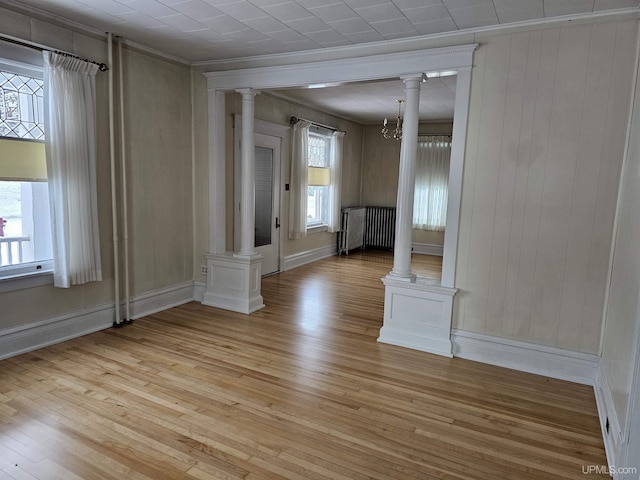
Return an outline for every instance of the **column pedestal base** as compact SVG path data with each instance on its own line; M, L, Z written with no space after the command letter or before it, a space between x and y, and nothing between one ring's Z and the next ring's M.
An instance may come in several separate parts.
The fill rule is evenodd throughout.
M445 356L452 357L451 329L453 298L458 289L443 287L430 280L418 277L415 282L408 282L388 276L381 279L385 285L384 321L378 338L378 342L391 344Z
M261 295L261 270L263 257L261 255L243 256L227 252L220 254L207 254L207 289L204 295L203 304L224 309L247 314L252 313L264 307L263 299Z

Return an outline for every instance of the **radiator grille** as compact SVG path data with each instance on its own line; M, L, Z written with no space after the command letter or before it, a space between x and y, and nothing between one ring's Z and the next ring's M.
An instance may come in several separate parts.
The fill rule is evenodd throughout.
M378 248L393 249L395 237L396 207L370 207L366 207L364 233L364 246Z

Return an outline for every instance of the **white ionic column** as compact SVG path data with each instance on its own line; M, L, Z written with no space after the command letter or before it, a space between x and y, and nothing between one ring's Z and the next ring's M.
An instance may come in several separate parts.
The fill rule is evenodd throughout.
M394 248L394 264L389 276L398 279L414 280L415 276L411 271L412 227L415 178L419 113L420 88L423 76L417 75L403 78L405 85L405 107L402 126L403 130L401 142L401 147L396 215L396 232Z
M241 228L240 249L237 255L246 256L256 255L255 244L255 160L254 109L255 105L254 100L257 91L250 89L240 89L236 91L242 94L242 125L241 148L241 217Z

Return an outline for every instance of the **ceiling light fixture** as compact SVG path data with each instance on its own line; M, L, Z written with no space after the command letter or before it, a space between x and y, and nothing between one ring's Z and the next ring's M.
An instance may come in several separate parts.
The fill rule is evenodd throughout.
M402 137L402 128L401 111L401 107L405 100L397 99L398 107L398 112L395 130L391 134L387 125L388 121L386 117L383 122L383 127L381 131L384 138L388 139L393 138L399 141Z

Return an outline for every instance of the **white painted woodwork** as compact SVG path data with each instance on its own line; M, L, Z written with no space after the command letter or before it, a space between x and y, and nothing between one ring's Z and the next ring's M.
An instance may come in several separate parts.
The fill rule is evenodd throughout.
M396 224L394 248L394 264L389 276L398 279L412 280L415 276L411 271L411 253L413 214L418 128L418 115L422 74L404 77L405 87L403 125L403 133L401 142L398 189L396 205Z
M637 28L634 20L552 28L484 38L474 57L460 219L455 286L461 290L454 312L454 328L588 353L598 353L603 305L606 287L609 250L624 143Z
M264 307L263 299L261 295L261 273L262 257L258 255L240 255L227 252L220 254L207 254L207 261L208 272L207 279L207 287L202 304L246 314L252 313Z
M242 141L241 156L240 193L241 201L239 206L241 227L240 236L240 248L237 255L251 256L256 254L254 237L255 217L255 138L254 115L254 100L256 92L250 89L243 89L238 92L242 94Z
M640 83L638 57L635 59L635 97L632 103L633 108L629 121L629 136L620 181L616 220L611 253L609 288L605 309L600 372L598 388L600 394L605 400L605 409L599 409L609 463L618 466L632 466L630 460L638 461L638 457L630 457L629 452L640 445L638 435L640 423L637 410L632 409L639 404L640 382L640 282L640 208L640 94L638 90ZM606 430L607 417L610 423L609 434Z
M384 315L383 325L378 338L378 342L396 345L444 356L452 357L451 328L451 321L453 298L458 290L440 286L438 282L420 278L411 282L388 275L382 279L385 286Z

